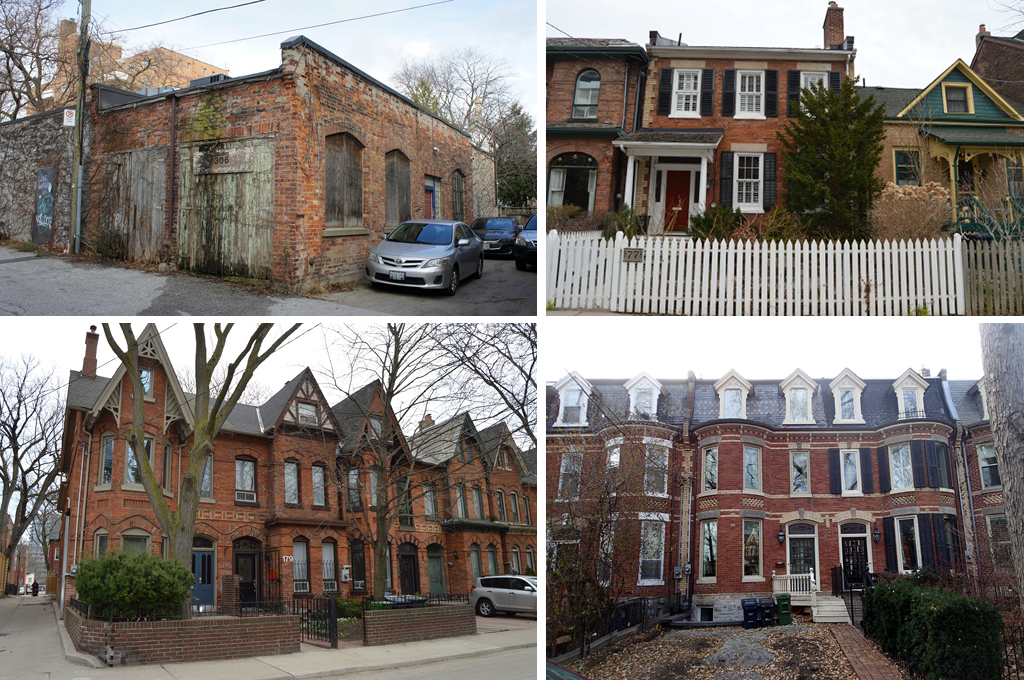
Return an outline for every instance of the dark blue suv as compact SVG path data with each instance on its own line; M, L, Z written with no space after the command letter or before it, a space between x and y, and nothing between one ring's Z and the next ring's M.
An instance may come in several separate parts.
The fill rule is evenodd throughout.
M518 270L526 270L530 263L536 268L537 254L537 216L535 212L529 219L526 225L518 235L516 239L513 253L516 261L516 266Z

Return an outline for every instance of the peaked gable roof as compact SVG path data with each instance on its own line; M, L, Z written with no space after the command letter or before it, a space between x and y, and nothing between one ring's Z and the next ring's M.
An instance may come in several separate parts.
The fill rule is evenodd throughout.
M420 462L432 465L439 465L447 463L458 454L460 442L463 434L467 432L480 443L480 437L468 412L464 412L448 420L417 432L407 439L414 459Z
M263 404L258 410L262 426L268 430L279 426L288 421L292 424L299 425L298 411L292 412L290 406L301 398L314 401L323 407L316 409L319 421L316 427L329 431L333 430L340 435L341 430L332 410L310 368L306 367L280 390Z
M379 380L375 380L352 393L347 397L332 407L332 412L340 428L343 438L342 453L350 453L354 450L374 396L381 384Z
M997 92L979 75L970 68L963 60L959 58L923 89L893 117L904 118L914 112L936 88L941 89L941 84L949 79L954 72L958 72L977 88L1006 116L1013 121L1024 122L1024 118L1009 101L1004 98ZM930 116L945 116L940 111L928 111ZM966 117L960 118L964 114L953 114L966 122L970 120ZM956 77L955 82L964 82Z

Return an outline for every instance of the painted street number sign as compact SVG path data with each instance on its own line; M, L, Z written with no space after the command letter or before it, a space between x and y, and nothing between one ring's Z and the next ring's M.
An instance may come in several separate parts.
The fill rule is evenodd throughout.
M644 248L624 248L622 252L623 254L623 263L642 263L644 260Z
M32 242L38 245L47 245L50 241L52 232L55 206L56 182L57 173L55 167L38 168L35 198L35 205L32 235Z
M208 174L245 173L254 171L254 156L252 147L226 149L220 148L207 151L200 150L195 154L193 171L195 175Z

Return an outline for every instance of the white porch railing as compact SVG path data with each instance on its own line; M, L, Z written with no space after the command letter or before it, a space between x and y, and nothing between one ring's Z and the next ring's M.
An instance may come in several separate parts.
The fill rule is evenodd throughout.
M772 578L773 594L788 593L792 595L794 604L816 604L816 595L819 585L812 568L808 574L777 574L773 569Z

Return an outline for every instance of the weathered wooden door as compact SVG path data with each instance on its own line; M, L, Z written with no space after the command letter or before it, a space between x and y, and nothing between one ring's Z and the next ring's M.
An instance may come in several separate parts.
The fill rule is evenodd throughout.
M109 226L124 236L126 259L134 261L155 262L160 260L160 249L166 224L164 210L167 183L166 148L144 148L107 156L110 166L107 175L112 181L107 185L101 221L109 219Z
M273 139L261 139L229 143L184 147L180 154L180 179L178 254L180 267L204 273L262 279L269 279L272 275L274 215Z

